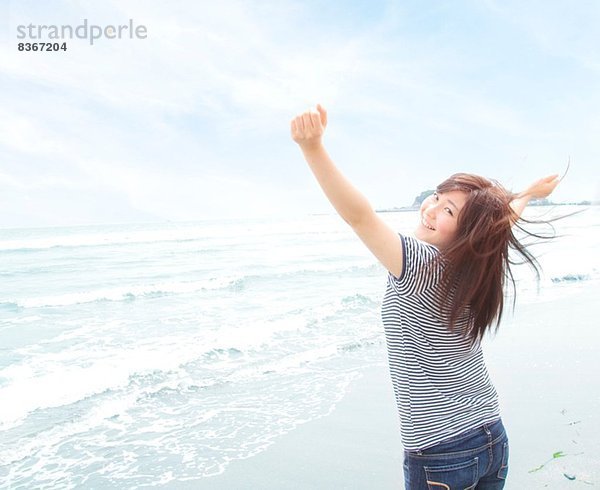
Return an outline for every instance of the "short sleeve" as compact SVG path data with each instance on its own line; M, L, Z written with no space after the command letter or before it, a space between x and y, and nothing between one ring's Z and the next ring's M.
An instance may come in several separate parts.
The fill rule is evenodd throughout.
M440 275L440 266L437 262L436 259L439 254L438 250L433 246L411 237L407 237L399 233L403 251L403 266L399 277L395 277L390 271L388 275L388 282L399 295L406 296L418 294L427 289L431 288L438 283Z

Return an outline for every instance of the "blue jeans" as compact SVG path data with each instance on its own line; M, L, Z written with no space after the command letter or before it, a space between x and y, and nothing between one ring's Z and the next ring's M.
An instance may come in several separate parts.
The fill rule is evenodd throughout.
M404 451L404 474L406 490L498 490L503 488L507 476L509 451L508 438L501 419L492 422L447 439L432 447L419 451Z

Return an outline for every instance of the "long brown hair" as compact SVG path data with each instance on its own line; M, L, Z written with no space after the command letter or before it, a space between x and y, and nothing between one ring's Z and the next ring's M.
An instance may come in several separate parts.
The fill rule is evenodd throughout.
M497 332L503 311L505 288L509 280L516 292L511 266L516 263L508 256L511 249L523 258L523 263L528 263L533 269L539 281L540 267L536 259L513 233L513 225L535 238L550 238L554 236L539 235L525 230L518 222L537 223L520 218L509 204L517 195L507 190L496 181L470 174L459 173L451 176L437 187L437 192L462 191L467 193L467 200L459 215L456 237L450 245L441 251L440 258L444 263L441 279L444 292L441 307L449 313L449 326L452 331L458 320L469 314L470 320L466 335L473 339L481 339L495 321Z

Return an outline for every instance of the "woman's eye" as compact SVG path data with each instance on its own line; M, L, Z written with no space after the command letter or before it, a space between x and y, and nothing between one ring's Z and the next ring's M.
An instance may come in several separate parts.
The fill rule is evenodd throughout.
M446 211L452 216L453 216L453 214L450 208L445 208Z

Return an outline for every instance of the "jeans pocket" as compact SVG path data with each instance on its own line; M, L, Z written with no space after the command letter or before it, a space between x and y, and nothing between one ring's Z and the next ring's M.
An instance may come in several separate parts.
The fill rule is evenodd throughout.
M429 490L448 490L458 488L467 490L475 488L478 480L478 462L479 458L475 457L466 461L458 463L440 466L424 466L427 479L427 483Z
M499 479L506 479L507 477L508 469L509 449L509 445L508 441L503 443L503 450L502 463L497 475Z

